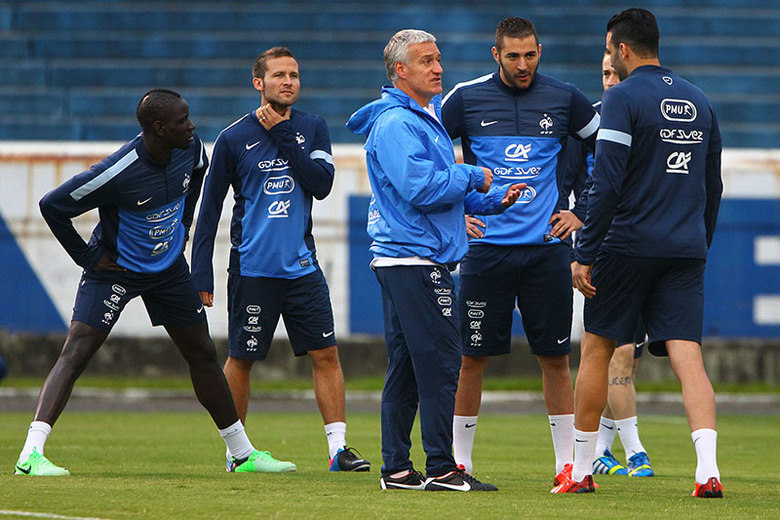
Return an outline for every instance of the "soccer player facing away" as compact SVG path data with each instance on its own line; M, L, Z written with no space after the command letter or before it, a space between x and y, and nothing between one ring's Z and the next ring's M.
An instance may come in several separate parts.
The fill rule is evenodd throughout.
M468 249L463 206L479 213L500 212L515 202L525 184L489 190L493 176L488 168L455 163L454 149L441 122L440 102L442 72L441 56L432 34L408 28L395 34L384 48L385 70L394 87L383 87L381 98L357 110L346 125L357 134L366 135L367 168L373 194L369 207L367 231L373 240L371 265L381 286L388 358L388 368L382 396L381 413L383 467L379 485L383 489L476 491L494 491L497 487L480 482L455 464L452 453L452 420L460 358L460 335L454 283L450 272ZM426 477L414 470L410 455L410 434L419 404L423 448L427 456Z
M458 85L445 97L442 110L444 124L451 138L460 138L466 163L487 167L492 170L496 185L504 186L516 182L526 182L528 186L518 202L502 214L471 219L473 237L460 269L460 301L463 363L460 371L454 417L454 450L456 462L472 470L472 451L481 399L483 373L490 357L510 353L511 327L515 304L520 311L531 350L541 366L544 392L555 455L555 481L570 470L573 457L573 435L574 403L569 361L573 297L569 244L551 235L550 218L560 206L561 177L558 156L568 135L586 141L592 148L600 118L585 96L574 86L537 72L542 49L533 23L523 18L506 18L498 24L492 54L499 68L496 72Z
M198 400L209 412L232 455L231 472L266 471L265 454L253 448L238 417L227 383L219 365L214 345L209 335L205 312L193 285L183 251L208 162L203 144L193 132L195 125L189 120L189 105L177 92L156 88L145 94L137 105L137 117L143 132L104 160L45 195L40 202L41 212L56 238L75 262L84 269L77 292L71 324L62 352L43 385L34 418L15 468L16 475L67 476L68 471L51 463L44 455L44 446L55 422L65 407L75 382L91 358L104 342L128 301L141 295L153 325L163 325L189 366L192 383ZM76 232L72 218L97 207L100 219L88 243ZM270 470L295 471L294 464L284 463Z
M300 90L299 65L290 51L283 47L274 47L262 53L253 65L253 86L261 95L261 106L224 129L216 140L210 171L206 179L193 248L193 280L205 306L212 307L214 298L213 255L215 238L224 200L229 188L233 188L235 202L231 224L231 245L228 282L229 354L224 369L241 421L245 423L250 393L250 373L254 362L267 356L280 315L284 320L295 356L308 355L312 361L315 397L323 419L329 448L329 471L369 471L371 464L346 446L345 400L344 381L338 354L328 285L316 258L311 212L313 198L324 199L333 187L334 169L328 128L323 118L294 109Z
M632 342L617 347L610 361L608 384L608 401L600 420L596 457L593 464L593 474L622 475L645 477L654 475L647 453L639 438L635 388L634 383L637 364L643 352L646 334L644 322L640 319ZM566 145L564 161L568 164L564 194L575 193L575 206L570 210L562 210L551 217L552 235L564 239L581 227L587 210L587 183L593 168L593 154L584 150L581 141L569 138ZM604 53L601 70L604 91L620 82L616 69L612 68L610 56ZM616 434L619 434L627 457L627 467L621 464L613 455L611 451ZM592 105L600 112L601 100Z
M716 416L714 392L702 362L701 345L703 306L703 275L707 253L713 237L722 190L720 170L721 140L716 117L710 102L701 90L660 65L658 58L659 35L656 20L648 10L634 8L617 13L607 24L606 49L621 81L603 95L602 116L586 218L576 250L573 283L586 297L581 358L575 389L575 463L571 477L552 490L556 493L594 492L591 472L598 436L599 416L607 401L608 365L615 346L630 341L640 312L647 326L649 351L655 355L668 355L674 372L681 381L683 401L697 457L694 497L723 497L716 457Z

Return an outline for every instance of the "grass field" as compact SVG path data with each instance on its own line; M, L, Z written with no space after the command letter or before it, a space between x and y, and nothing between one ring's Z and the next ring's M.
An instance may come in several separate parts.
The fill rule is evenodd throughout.
M487 415L480 417L475 456L477 476L500 487L499 493L442 493L379 490L380 444L379 421L375 414L350 414L348 440L375 464L370 474L327 473L326 446L318 414L250 414L247 427L255 445L299 466L295 474L228 474L224 472L224 447L206 413L64 413L46 447L47 457L71 470L72 477L34 479L11 475L31 414L0 413L0 458L6 468L0 477L0 518L14 511L92 518L380 518L401 517L434 518L674 518L780 518L780 479L776 472L778 458L773 447L778 443L779 416L725 416L719 419L719 462L727 497L722 500L704 500L691 498L695 457L684 417L642 416L640 425L643 441L651 456L657 476L653 478L598 477L601 488L593 495L549 495L553 467L549 428L544 415ZM425 468L418 433L415 429L413 458L418 468Z

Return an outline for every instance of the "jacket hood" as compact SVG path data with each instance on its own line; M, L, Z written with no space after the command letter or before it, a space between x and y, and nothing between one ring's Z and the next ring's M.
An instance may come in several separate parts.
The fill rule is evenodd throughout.
M401 90L390 86L382 86L382 93L380 98L365 105L351 115L346 125L353 133L368 136L372 127L380 116L388 110L398 107L408 108L414 110L424 112L418 103ZM437 95L432 101L433 105L440 104L440 96Z

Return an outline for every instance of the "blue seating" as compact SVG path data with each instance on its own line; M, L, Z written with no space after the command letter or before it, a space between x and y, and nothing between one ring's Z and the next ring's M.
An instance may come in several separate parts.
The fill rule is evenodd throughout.
M375 98L386 79L381 54L388 37L398 29L414 26L434 32L443 55L445 89L496 69L490 52L496 22L508 15L526 16L535 22L543 46L541 71L577 85L591 100L601 96L599 69L606 22L615 9L598 0L558 0L553 4L508 0L476 3L471 0L432 0L417 3L401 0L327 5L315 0L268 0L261 3L186 3L164 0L135 4L94 0L73 3L0 1L0 44L3 49L0 80L0 139L126 139L138 132L133 113L139 96L150 87L170 87L181 91L190 102L193 118L203 139L213 140L221 129L260 103L251 85L251 63L260 51L275 45L289 46L300 60L303 88L298 108L324 115L328 121L334 142L360 142L343 125L350 114L363 103ZM780 21L775 0L650 0L644 4L657 15L661 32L661 62L700 86L711 96L718 112L726 146L775 147L780 101Z

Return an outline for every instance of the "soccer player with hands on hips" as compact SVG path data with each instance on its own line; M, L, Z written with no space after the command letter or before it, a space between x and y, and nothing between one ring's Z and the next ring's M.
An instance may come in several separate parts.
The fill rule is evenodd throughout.
M573 298L569 244L551 234L550 216L568 205L568 197L561 197L559 153L569 135L592 148L600 118L584 95L574 86L537 72L542 51L535 28L527 18L506 18L498 24L492 52L498 71L458 85L445 97L442 110L443 122L451 138L461 140L465 162L491 169L496 187L521 182L528 184L517 203L501 214L466 216L472 240L460 269L459 305L461 310L462 360L455 405L454 428L454 451L456 462L471 472L473 447L481 400L483 372L491 357L510 353L511 327L515 305L519 309L530 347L541 366L544 392L555 457L554 482L562 479L572 470L574 403L569 361Z
M669 357L673 370L681 383L683 402L697 458L693 496L707 498L724 496L716 459L716 416L714 392L702 361L703 276L707 253L713 238L722 191L720 131L711 103L702 91L658 63L659 34L655 17L647 10L633 8L614 15L607 24L606 51L622 82L604 92L595 160L585 222L576 245L573 284L586 297L580 365L575 386L575 461L571 476L551 491L555 493L594 492L592 472L598 438L599 417L607 401L607 381L610 358L616 346L631 342L640 313L647 328L649 353Z
M44 455L44 447L54 424L66 405L76 380L107 337L128 302L137 296L141 296L153 325L163 325L187 363L194 390L199 401L209 412L232 456L230 471L244 472L264 471L267 453L256 450L251 444L237 415L229 387L218 362L215 346L209 335L204 308L193 285L183 251L208 162L203 143L193 132L195 125L190 121L188 103L176 91L156 89L144 94L135 112L143 132L103 160L47 194L40 201L40 211L56 238L75 262L83 268L68 334L60 356L47 377L40 394L34 418L15 468L15 474L35 476L68 476L69 471L50 462ZM72 218L98 208L99 221L88 244L74 229ZM284 470L296 470L292 463L281 463Z

